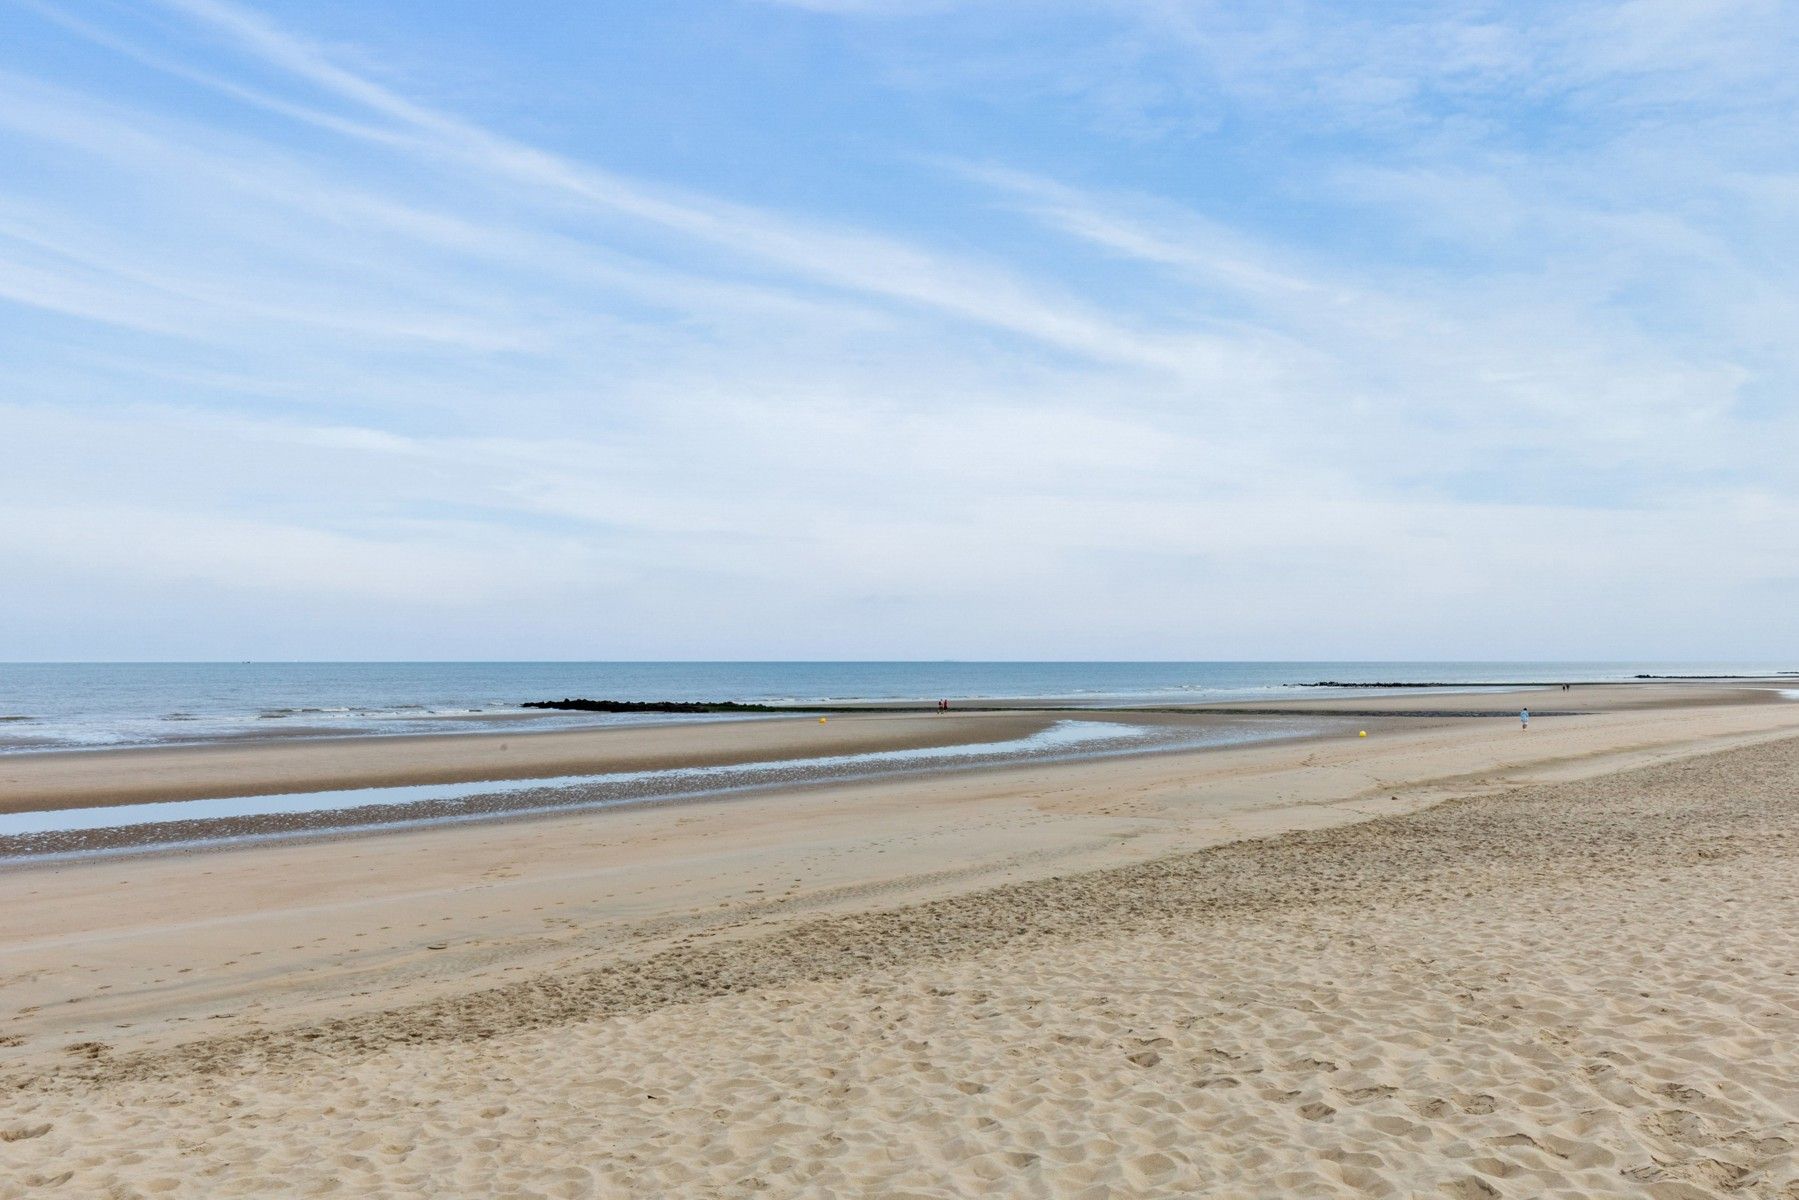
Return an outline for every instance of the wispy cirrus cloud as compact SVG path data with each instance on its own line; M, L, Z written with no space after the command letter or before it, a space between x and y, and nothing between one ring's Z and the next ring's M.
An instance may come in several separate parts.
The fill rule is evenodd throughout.
M545 188L602 209L738 255L750 256L799 277L885 299L919 305L1097 358L1174 370L1203 369L1229 350L1198 335L1145 332L1122 326L1072 297L1050 298L1043 282L1027 283L994 266L933 253L893 239L818 223L804 224L740 204L645 185L538 148L422 105L336 64L319 49L244 8L217 0L158 0L161 4L208 26L252 54L335 97L370 110L416 136L415 150L432 155L449 154L490 178L529 188Z
M0 409L0 560L23 580L10 627L52 631L11 654L242 654L246 639L293 653L568 655L1473 656L1760 654L1779 648L1768 564L1797 552L1792 253L1785 210L1799 172L1776 63L1792 22L1770 7L1425 5L1403 20L1344 5L1260 11L1191 4L761 5L616 14L590 52L628 43L638 58L598 70L481 29L485 87L504 81L506 104L454 99L453 27L407 28L393 12L323 14L222 0L163 0L131 12L89 2L36 11L39 52L0 62L0 350L12 365ZM665 174L580 124L588 72L657 101L641 117L671 141ZM760 169L811 186L767 189L708 170L766 125ZM132 595L171 620L97 620L98 594ZM691 35L727 18L744 24L714 44ZM382 65L403 34L408 73ZM1713 613L1740 612L1722 644Z

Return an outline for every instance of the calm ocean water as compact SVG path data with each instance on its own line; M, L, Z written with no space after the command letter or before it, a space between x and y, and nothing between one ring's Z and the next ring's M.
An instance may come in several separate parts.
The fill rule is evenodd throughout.
M578 696L619 699L826 702L1045 698L1096 705L1154 702L1249 701L1295 695L1292 685L1322 680L1473 683L1627 679L1636 674L1761 674L1791 668L1794 664L1365 662L1161 663L890 662L434 663L0 664L0 752L219 740L246 736L440 732L491 727L493 717L506 716L505 728L560 728L672 719L524 712L520 702Z

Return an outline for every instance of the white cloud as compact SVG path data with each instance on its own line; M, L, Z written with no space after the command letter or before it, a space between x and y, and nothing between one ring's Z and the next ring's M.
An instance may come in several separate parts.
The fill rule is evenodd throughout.
M1057 296L1041 281L1025 282L994 265L938 255L890 238L814 223L799 223L740 204L641 184L520 142L414 102L335 64L315 47L244 8L218 0L158 0L166 6L215 28L250 52L340 99L362 105L418 136L421 148L435 155L452 154L493 180L547 190L739 255L751 256L798 276L875 297L915 304L1103 360L1205 376L1225 365L1232 347L1195 333L1164 334L1125 327L1072 297Z
M200 105L0 74L0 293L15 301L0 347L15 363L0 402L0 563L20 585L13 614L89 611L96 590L209 614L170 654L293 635L295 613L318 624L313 654L427 653L469 635L489 654L1328 656L1715 654L1716 607L1734 604L1741 650L1775 645L1783 595L1768 573L1797 550L1792 282L1784 205L1799 169L1744 149L1778 135L1705 86L1762 71L1708 44L1698 12L1616 11L1618 46L1583 58L1573 39L1601 10L1536 22L1476 8L1405 23L1306 7L1282 17L1173 3L1095 9L1133 14L1095 56L1030 63L1091 100L1109 85L1091 66L1155 62L1162 109L1226 111L1270 141L1313 138L1272 176L1242 184L1269 213L1122 169L1095 185L1116 143L1078 163L948 166L940 148L887 166L967 220L944 231L875 205L858 226L635 179L424 104L249 9L217 0L161 0L230 53L201 67L89 24L78 33L207 95ZM1729 137L1634 121L1528 137L1504 124L1524 108L1641 113L1686 91ZM914 14L947 47L965 20L1005 23L1008 5ZM60 654L86 652L66 623Z

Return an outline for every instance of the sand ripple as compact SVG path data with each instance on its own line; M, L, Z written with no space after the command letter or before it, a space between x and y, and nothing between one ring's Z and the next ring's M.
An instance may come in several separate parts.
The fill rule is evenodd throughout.
M71 1068L14 1096L0 1120L0 1196L397 1196L1164 1197L1168 1196L1799 1197L1799 742L1785 742L1584 783L1532 789L1328 832L1299 834L1118 870L1011 887L890 913L822 921L762 940L695 944L657 959L324 1026L112 1063L104 1050L71 1054Z

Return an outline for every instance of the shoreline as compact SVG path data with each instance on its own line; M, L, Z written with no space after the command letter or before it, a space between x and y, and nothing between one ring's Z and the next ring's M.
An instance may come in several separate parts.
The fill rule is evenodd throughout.
M1228 704L1097 708L1023 707L902 713L846 713L821 724L813 717L760 715L685 722L566 729L256 738L203 743L0 754L0 813L343 789L462 783L702 766L1007 740L1042 730L1060 719L1204 727L1237 721L1304 717L1407 722L1510 720L1519 704L1543 719L1567 719L1611 712L1793 703L1771 687L1651 681L1512 692L1505 707L1496 707L1491 692L1413 694L1362 698L1346 708L1338 698L1302 698L1256 705Z
M928 696L893 695L858 699L674 700L529 700L521 704L441 709L425 704L385 704L245 710L239 713L117 713L109 725L96 714L32 715L29 698L14 697L27 711L0 712L0 762L9 757L299 741L568 732L762 718L935 713L937 702ZM1498 678L1489 680L1295 681L1241 686L1236 696L1225 686L1204 697L1186 690L1086 692L985 692L949 690L953 713L1136 711L1246 711L1317 702L1348 704L1404 702L1421 693L1451 699L1478 693L1502 704L1511 694L1558 691L1564 684ZM1567 685L1597 695L1662 683L1736 690L1790 690L1799 674L1653 675L1588 680L1564 675ZM165 703L180 708L181 697L170 695Z

